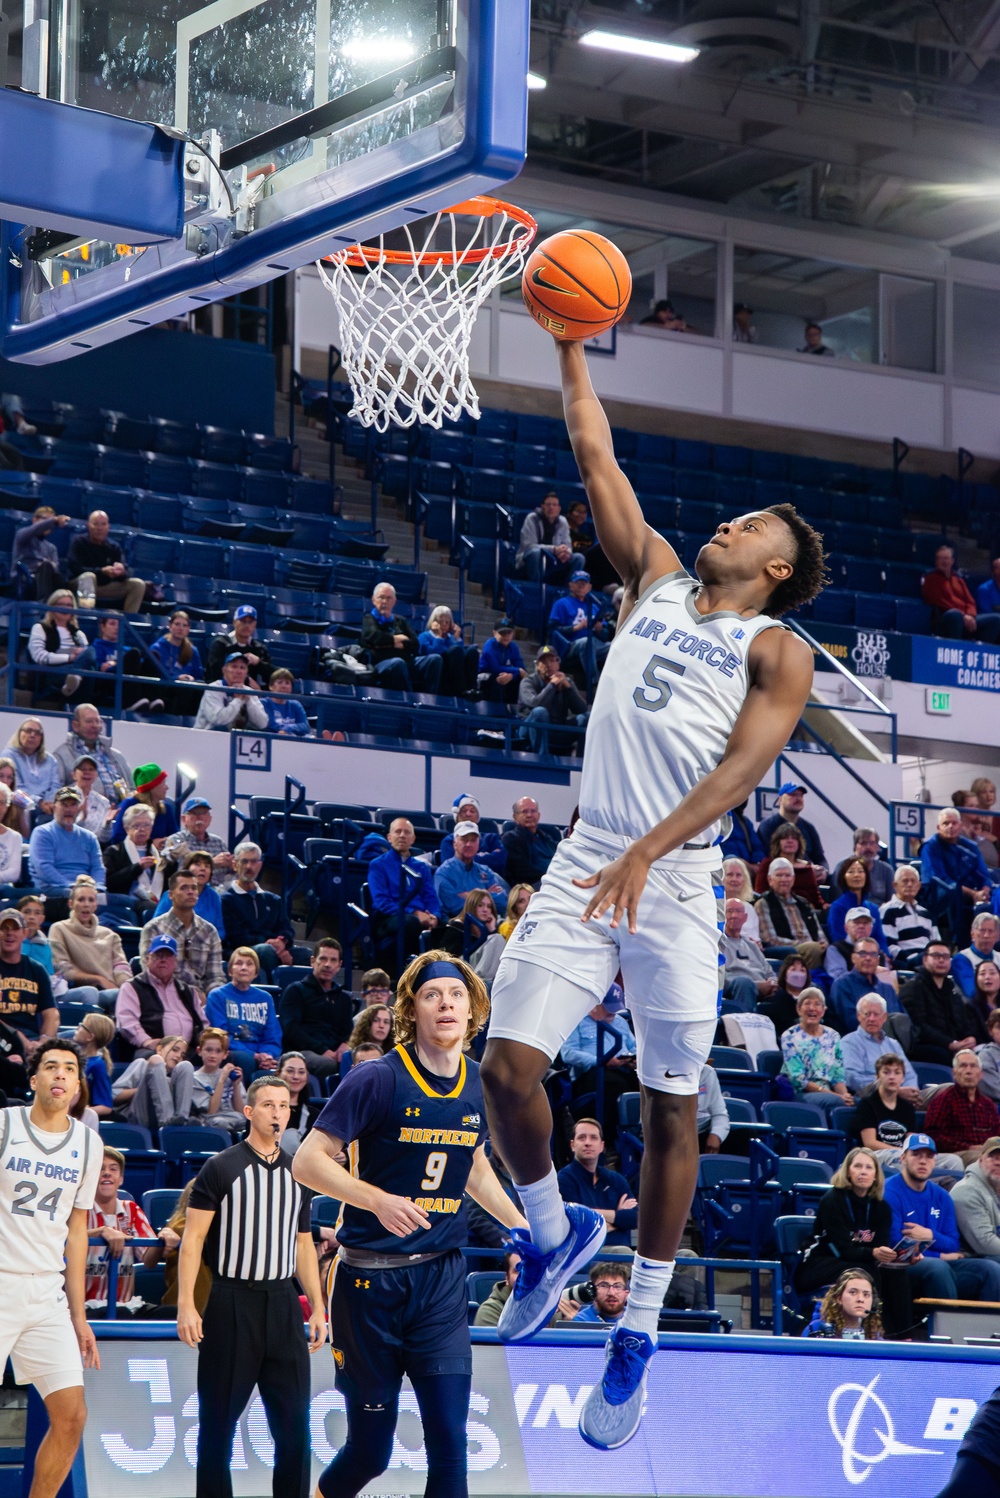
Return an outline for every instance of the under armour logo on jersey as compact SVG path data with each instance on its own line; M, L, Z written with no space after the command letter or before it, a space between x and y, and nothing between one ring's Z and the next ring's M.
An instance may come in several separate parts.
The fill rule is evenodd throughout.
M406 1116L420 1116L420 1107L410 1107L408 1106L405 1111Z
M355 1279L355 1288L363 1288L366 1290L370 1288L370 1279L365 1279L363 1280L359 1277Z

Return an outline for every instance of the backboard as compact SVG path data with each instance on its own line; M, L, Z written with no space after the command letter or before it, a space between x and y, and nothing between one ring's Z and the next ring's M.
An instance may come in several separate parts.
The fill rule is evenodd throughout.
M5 223L3 356L37 364L59 360L255 285L317 258L503 184L517 174L525 158L529 0L184 0L51 0L49 18L25 29L25 67L38 70L23 86L54 100L105 116L152 122L184 137L184 211L181 237L118 244ZM87 171L86 153L59 168Z

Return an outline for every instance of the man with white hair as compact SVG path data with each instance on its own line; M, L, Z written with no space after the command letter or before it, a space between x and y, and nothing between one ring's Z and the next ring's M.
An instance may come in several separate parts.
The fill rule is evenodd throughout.
M797 952L811 969L822 964L828 944L820 929L813 910L804 899L791 893L795 875L793 863L780 856L771 861L767 874L769 888L755 904L760 924L761 942L766 956L783 957Z
M946 807L938 812L935 832L921 847L921 870L930 910L947 916L957 945L968 931L968 912L973 906L990 901L992 890L990 876L976 843L962 835L961 813L954 807Z
M967 1000L971 1000L975 992L975 973L982 961L997 959L996 947L1000 936L1000 918L989 912L982 912L972 921L970 945L955 955L952 960L951 974Z
M845 917L845 927L846 935L843 941L831 943L826 952L823 965L826 972L835 982L853 970L852 956L857 943L872 937L874 924L870 910L860 904L848 911Z
M926 908L918 902L921 880L920 872L910 864L902 864L896 871L893 882L894 895L880 910L883 932L888 944L888 951L896 970L914 970L919 967L923 951L929 941L939 939L940 933Z
M369 654L381 686L401 690L415 690L435 694L440 690L444 657L438 654L421 655L418 637L409 621L395 612L397 597L394 587L389 582L380 582L372 592L372 608L365 613L361 626L360 647Z
M720 940L720 954L725 959L723 997L738 1004L741 1010L748 1013L755 1013L758 1001L769 998L777 988L776 976L759 944L741 936L749 913L747 907L742 900L734 898L725 902L725 925Z
M884 1023L888 1011L886 999L877 993L870 993L859 997L856 1006L857 1027L843 1037L841 1045L845 1071L845 1080L850 1092L859 1097L876 1086L876 1063L881 1055L892 1055L899 1058L904 1074L898 1094L915 1107L920 1105L921 1095L917 1076L899 1041L885 1032Z
M225 933L224 954L227 958L237 947L250 947L257 953L263 971L269 979L279 964L289 966L294 964L294 934L281 897L276 893L263 889L257 880L263 865L262 849L257 844L245 840L233 852L234 880L221 899Z
M954 1082L938 1090L930 1101L926 1115L926 1129L932 1130L940 1148L959 1154L965 1166L979 1158L985 1141L1000 1132L1000 1114L995 1103L979 1089L982 1073L980 1060L972 1049L957 1051L952 1064Z

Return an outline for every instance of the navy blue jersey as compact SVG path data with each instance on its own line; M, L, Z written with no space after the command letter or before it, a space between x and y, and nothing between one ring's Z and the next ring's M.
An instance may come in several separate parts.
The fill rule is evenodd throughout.
M352 1068L319 1115L315 1127L347 1143L351 1173L390 1194L408 1198L429 1214L432 1226L400 1239L386 1230L374 1214L346 1204L336 1231L341 1244L383 1253L426 1253L447 1251L465 1245L468 1231L463 1199L475 1151L486 1136L485 1109L477 1064L463 1056L456 1078L442 1078L426 1070L417 1059L412 1046L398 1046L384 1058Z

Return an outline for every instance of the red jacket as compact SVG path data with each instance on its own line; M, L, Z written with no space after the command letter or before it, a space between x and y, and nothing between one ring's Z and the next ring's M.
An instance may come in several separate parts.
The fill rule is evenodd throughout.
M964 580L956 572L947 578L936 569L925 575L922 586L922 595L925 602L934 609L942 610L957 609L964 615L976 617L977 607L974 597Z

